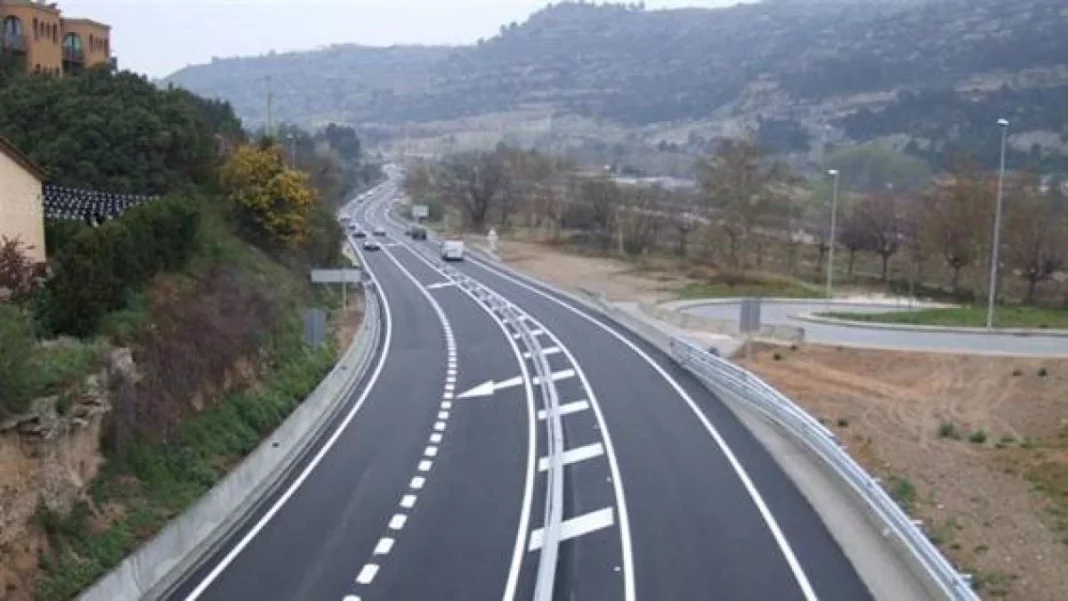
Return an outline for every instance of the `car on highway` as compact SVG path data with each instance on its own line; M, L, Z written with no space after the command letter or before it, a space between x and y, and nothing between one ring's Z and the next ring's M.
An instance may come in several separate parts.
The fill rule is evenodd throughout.
M413 240L427 240L427 231L425 228L418 226L413 226L410 231L410 235Z
M380 227L376 227L375 229L374 227L373 234L376 236L385 236L386 232L384 228Z
M361 230L355 230L354 233L354 237L357 238L366 238L367 235L365 231Z
M464 257L465 245L464 241L460 240L447 240L442 244L441 257L443 261L462 261Z
M362 244L362 249L369 251L375 251L380 250L381 246L379 242L373 238L366 238Z

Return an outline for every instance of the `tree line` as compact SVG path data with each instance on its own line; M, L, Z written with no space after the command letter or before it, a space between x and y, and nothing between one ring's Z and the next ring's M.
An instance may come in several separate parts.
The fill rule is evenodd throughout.
M411 167L405 186L412 201L445 206L466 230L486 233L489 228L523 230L552 243L569 243L634 257L662 252L727 271L776 270L819 282L826 269L831 242L832 180L828 177L805 179L763 151L753 136L726 141L697 163L698 184L694 190L676 190L613 179L603 169L583 168L567 158L500 145L492 151L462 153ZM863 185L840 187L834 246L845 257L835 265L853 279L864 277L882 284L900 284L904 279L923 291L969 301L980 295L987 285L998 177L967 156L958 156L950 169L904 188L873 185L871 173L857 181ZM1068 258L1068 190L1021 170L1009 173L1004 182L1004 206L1000 232L1000 276L1018 299L1032 304L1040 300L1042 285L1056 277ZM857 265L863 262L872 272L858 273Z

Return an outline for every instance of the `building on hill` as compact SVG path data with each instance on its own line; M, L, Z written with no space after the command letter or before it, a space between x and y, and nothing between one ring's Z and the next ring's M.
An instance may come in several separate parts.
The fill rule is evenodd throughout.
M59 75L77 73L88 67L104 63L114 63L111 55L110 38L110 26L88 19L64 18L57 4L31 0L0 0L0 48L5 62L15 61L28 72L42 73Z
M47 175L25 155L4 138L0 136L0 238L17 239L27 248L29 257L36 262L45 262L46 256L44 221L43 184Z

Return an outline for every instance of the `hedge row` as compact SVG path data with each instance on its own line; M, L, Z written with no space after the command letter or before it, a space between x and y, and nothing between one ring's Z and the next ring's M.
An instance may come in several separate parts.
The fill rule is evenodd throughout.
M194 249L199 223L199 212L192 202L176 199L162 199L130 210L120 218L96 228L86 228L74 235L59 251L52 262L53 274L41 294L37 315L43 326L52 333L85 336L93 333L106 313L123 308L130 293L139 289L159 272L177 269L186 263Z

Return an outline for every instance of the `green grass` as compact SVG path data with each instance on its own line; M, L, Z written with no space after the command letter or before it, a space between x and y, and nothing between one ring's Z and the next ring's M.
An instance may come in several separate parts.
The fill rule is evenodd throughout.
M742 273L744 274L719 274L705 281L692 283L677 291L680 300L707 298L755 297L814 298L822 298L822 291L818 287L795 280L767 275Z
M888 492L906 512L911 512L917 497L917 491L915 486L908 478L891 477L889 480Z
M858 313L832 312L820 314L834 318L875 323L948 326L986 327L986 307L969 307L881 313ZM1068 329L1068 310L1063 310L1016 306L996 308L995 323L997 327L1052 329Z
M63 601L71 598L120 562L123 558L211 488L235 462L256 448L262 439L277 427L321 380L336 361L337 350L331 343L316 351L305 348L298 314L293 315L273 333L270 343L271 370L255 390L232 394L184 423L171 443L132 442L111 458L93 484L91 494L97 508L114 502L127 509L121 517L102 530L91 529L89 505L81 502L69 515L59 516L41 507L38 512L38 521L50 539L52 551L41 556L42 577L35 595L39 601Z

